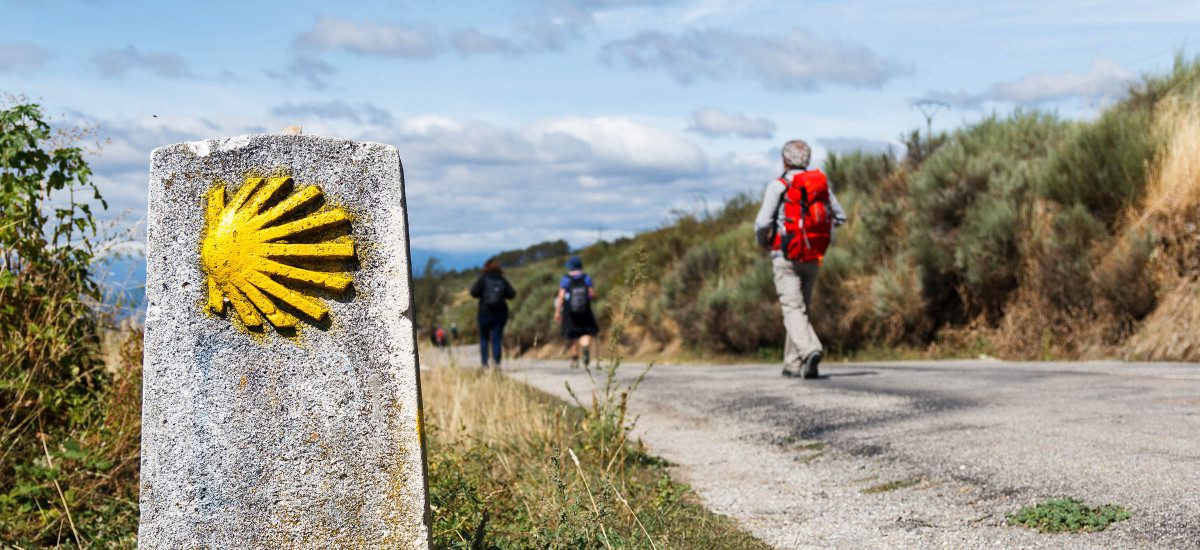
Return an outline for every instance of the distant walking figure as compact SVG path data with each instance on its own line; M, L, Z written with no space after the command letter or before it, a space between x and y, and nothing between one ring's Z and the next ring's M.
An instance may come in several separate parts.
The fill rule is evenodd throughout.
M481 358L481 366L487 368L488 362L489 341L491 346L492 366L500 367L502 353L502 339L504 327L508 318L507 300L516 297L516 291L502 275L502 266L494 259L490 259L485 262L482 274L470 289L470 294L479 300L477 316Z
M562 334L571 343L571 368L579 366L579 356L582 351L582 365L587 368L590 360L590 346L592 338L600 331L590 304L596 299L595 287L591 277L583 272L583 265L579 256L571 256L566 263L567 272L560 281L560 286L555 302L555 321L561 323Z
M784 174L766 185L761 206L755 220L755 232L758 243L770 251L776 287L782 310L787 337L785 342L783 376L799 376L810 379L818 377L818 366L822 358L822 345L811 324L809 316L812 293L820 265L833 236L833 228L846 222L846 215L834 194L831 184L820 170L807 170L812 151L804 141L794 140L786 143L782 150Z

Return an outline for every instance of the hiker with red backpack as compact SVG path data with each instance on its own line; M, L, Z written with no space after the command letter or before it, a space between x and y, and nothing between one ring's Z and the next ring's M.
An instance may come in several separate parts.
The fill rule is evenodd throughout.
M596 299L596 290L591 277L584 272L581 259L577 256L571 256L566 263L567 272L560 281L560 286L555 302L555 322L561 323L563 336L570 342L572 357L570 367L574 368L580 365L579 359L582 352L582 365L586 368L590 361L590 345L592 338L600 331L590 304Z
M509 312L506 300L516 297L516 291L503 275L502 265L494 258L486 261L483 267L483 272L470 289L470 295L479 299L477 317L482 368L488 367L489 343L491 348L492 366L499 368L502 356L502 336Z
M820 265L833 236L834 228L845 223L846 216L825 175L819 169L807 170L812 151L804 141L794 140L786 143L781 151L785 171L780 177L767 184L760 209L755 220L755 231L757 242L771 253L775 284L781 305L786 333L783 375L789 377L818 378L818 365L822 358L822 345L810 322L809 315L812 293Z

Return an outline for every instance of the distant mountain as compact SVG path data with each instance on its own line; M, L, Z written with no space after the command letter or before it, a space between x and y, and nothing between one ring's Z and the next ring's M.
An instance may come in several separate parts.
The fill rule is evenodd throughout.
M439 263L439 268L446 270L459 270L481 266L485 260L495 254L486 252L449 252L414 248L411 252L413 264L412 268L414 276L420 276L426 264L430 258L436 258Z
M93 277L101 284L104 297L104 305L119 308L117 314L121 317L135 315L140 317L145 308L145 295L146 263L142 255L112 256L92 265Z

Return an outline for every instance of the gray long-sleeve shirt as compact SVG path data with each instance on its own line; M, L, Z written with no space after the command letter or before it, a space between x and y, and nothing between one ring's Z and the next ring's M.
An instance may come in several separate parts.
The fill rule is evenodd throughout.
M783 216L784 201L781 200L786 188L785 184L778 178L767 183L764 192L762 203L755 219L755 231L765 227L769 227L772 223L776 224L776 233L783 233ZM840 226L846 222L846 214L835 195L832 182L827 182L828 186L831 208L833 227ZM790 169L783 174L782 179L790 181L795 174L804 170ZM781 251L772 251L772 255L780 255Z

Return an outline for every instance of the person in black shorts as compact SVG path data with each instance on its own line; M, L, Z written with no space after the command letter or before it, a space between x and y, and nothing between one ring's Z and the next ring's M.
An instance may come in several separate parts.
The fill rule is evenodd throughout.
M590 361L590 345L593 337L598 334L599 328L591 306L596 297L596 290L591 277L584 272L581 258L572 255L566 263L567 272L560 281L560 286L555 302L555 321L561 323L562 334L571 344L571 368L579 366L580 353L582 352L582 364L586 368Z

